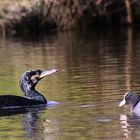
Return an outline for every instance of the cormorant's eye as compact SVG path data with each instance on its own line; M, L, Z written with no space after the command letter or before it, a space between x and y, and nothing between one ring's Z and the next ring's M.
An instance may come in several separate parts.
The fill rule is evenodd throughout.
M41 70L37 70L36 73L36 75L40 75L41 74Z
M36 71L31 77L31 79L30 77L31 81L34 81L35 79L35 81L39 79L41 72L40 71Z

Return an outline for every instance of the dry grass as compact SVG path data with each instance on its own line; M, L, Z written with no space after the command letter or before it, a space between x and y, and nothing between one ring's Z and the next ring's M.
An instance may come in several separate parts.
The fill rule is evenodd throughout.
M31 5L31 3L36 1L38 0L0 0L0 4L1 6L7 4L12 5L17 4L27 7L30 5Z

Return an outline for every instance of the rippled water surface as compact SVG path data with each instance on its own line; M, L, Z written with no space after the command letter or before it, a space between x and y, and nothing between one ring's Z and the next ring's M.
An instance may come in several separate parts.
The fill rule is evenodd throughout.
M38 140L88 140L99 139L97 140L139 139L140 135L140 118L131 114L128 107L119 108L118 105L124 94L127 90L140 91L140 38L140 34L138 30L128 29L130 30L103 32L95 32L91 34L87 33L61 33L44 36L40 36L39 38L19 37L0 38L0 95L6 94L23 95L19 88L19 83L18 83L21 73L30 69L46 69L55 67L59 68L59 73L48 76L39 83L36 88L50 101L56 101L60 103L57 106L52 104L45 108L30 108L11 110L0 110L0 140L27 140L31 139Z

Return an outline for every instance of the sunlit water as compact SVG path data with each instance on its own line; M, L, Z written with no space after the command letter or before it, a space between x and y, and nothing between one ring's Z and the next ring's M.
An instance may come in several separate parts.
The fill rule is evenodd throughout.
M140 42L139 40L140 36L139 32L128 29L130 30L103 32L95 32L91 34L87 33L60 33L38 38L20 37L14 37L5 39L1 38L0 43L0 91L1 95L8 94L23 95L19 88L19 83L18 83L21 73L30 69L46 69L56 67L59 69L59 73L54 74L49 76L44 79L37 85L37 89L50 101L51 101L48 107L39 107L11 110L0 110L0 140L27 140L31 139L38 140L86 140L101 139L105 140L122 139L139 139L140 135L140 118L131 114L129 108L125 107L120 109L118 105L123 96L124 93L129 90L136 91L140 91Z

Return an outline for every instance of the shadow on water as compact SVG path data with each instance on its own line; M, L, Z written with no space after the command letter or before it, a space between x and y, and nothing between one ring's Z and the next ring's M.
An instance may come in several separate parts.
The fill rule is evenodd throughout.
M24 114L32 112L38 112L42 110L46 110L47 108L54 107L60 104L58 103L60 102L52 101L47 101L49 102L45 105L40 105L28 107L19 107L21 106L17 107L9 107L0 109L0 117L5 116L9 116L21 114Z
M46 107L37 107L23 108L24 107L20 108L2 109L0 111L0 117L6 116L8 117L17 115L21 114L23 116L22 118L23 122L22 126L24 134L25 134L24 137L29 138L34 138L38 130L38 125L37 125L39 117L40 112L46 109ZM17 127L16 125L15 127ZM40 125L39 127L41 127Z
M14 115L23 114L28 112L28 109L26 108L9 108L11 109L8 108L6 109L0 109L0 117L5 116L10 116Z
M0 118L7 117L9 118L14 116L17 117L20 115L21 117L21 123L24 135L24 138L29 138L27 139L35 138L39 139L39 138L44 136L42 136L43 134L44 128L43 123L40 122L40 118L41 114L45 112L47 109L51 109L55 107L57 107L57 106L59 103L55 101L48 101L47 107L46 105L40 106L25 107L13 108L0 109ZM17 127L16 125L15 127Z

